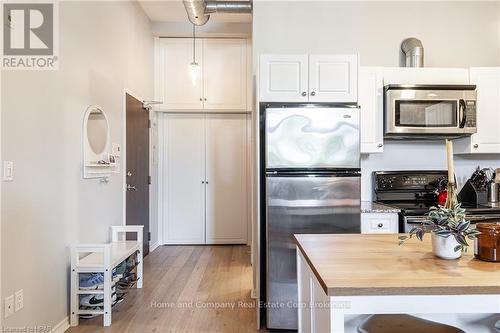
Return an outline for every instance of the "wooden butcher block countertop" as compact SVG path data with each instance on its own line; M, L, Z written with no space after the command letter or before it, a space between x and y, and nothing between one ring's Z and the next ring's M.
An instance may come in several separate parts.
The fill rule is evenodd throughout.
M491 263L473 259L473 241L468 241L470 245L468 252L463 254L462 258L455 260L445 260L435 257L431 251L431 235L425 235L423 243L415 239L411 239L399 247L397 234L374 235L362 234L343 235L337 234L309 234L305 235L295 235L296 244L308 263L325 292L329 296L407 295L459 295L482 294L500 294L500 263Z

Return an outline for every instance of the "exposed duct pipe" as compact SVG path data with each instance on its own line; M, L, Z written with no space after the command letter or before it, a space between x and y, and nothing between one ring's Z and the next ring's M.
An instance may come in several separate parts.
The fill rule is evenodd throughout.
M252 12L252 3L249 1L217 1L195 0L182 0L185 7L189 20L192 24L200 26L206 24L208 21L211 13L219 12L224 13L240 13L240 14Z
M408 38L403 41L401 45L401 49L405 55L405 67L424 67L424 50L422 42L416 38Z

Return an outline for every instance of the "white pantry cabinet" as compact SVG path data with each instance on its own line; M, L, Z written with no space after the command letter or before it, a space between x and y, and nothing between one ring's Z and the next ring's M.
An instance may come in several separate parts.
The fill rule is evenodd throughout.
M163 217L163 244L205 244L205 180L206 176L205 165L205 122L203 116L192 114L160 114L160 124L159 129L161 133L160 149L161 159L161 181L160 185L161 197L160 205Z
M164 111L189 110L227 110L232 111L247 110L249 98L248 94L248 56L247 41L243 39L196 39L196 60L198 67L193 69L190 65L193 60L193 40L189 38L160 38L157 47L158 58L156 62L156 89L157 99L164 103L157 108Z
M245 115L214 115L208 114L206 120L206 216L206 244L245 244L247 240L247 179L246 170L247 160L246 133L247 125Z
M386 233L398 233L399 229L399 217L397 213L361 213L361 234Z
M158 83L159 100L163 101L162 109L169 110L194 109L203 109L203 87L201 75L192 76L190 66L189 66L193 59L193 42L191 39L161 38L159 44ZM196 60L199 66L199 71L203 68L202 45L202 40L196 40Z
M361 153L378 153L383 152L384 119L383 106L383 69L375 67L359 67L359 99L361 126Z
M459 139L455 140L454 149L454 154L500 154L500 67L495 67L491 68L470 68L470 83L477 85L477 132L469 137Z
M247 67L247 59L246 40L236 39L205 39L203 42L203 75L204 109L215 109L246 110L247 106L247 79L246 75Z
M163 244L246 244L247 240L247 126L246 114L180 114L161 114L159 118L161 163L160 168L160 190L161 194L160 207Z
M261 55L259 69L259 100L265 102L324 102L355 103L358 99L358 55Z

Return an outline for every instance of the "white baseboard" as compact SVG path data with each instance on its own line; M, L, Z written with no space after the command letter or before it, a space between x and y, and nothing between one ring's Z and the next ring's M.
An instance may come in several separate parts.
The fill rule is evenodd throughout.
M149 251L152 252L157 248L158 248L160 244L159 243L157 240L155 243L150 244Z
M57 324L52 328L51 333L64 333L70 326L69 321L69 317L67 317Z

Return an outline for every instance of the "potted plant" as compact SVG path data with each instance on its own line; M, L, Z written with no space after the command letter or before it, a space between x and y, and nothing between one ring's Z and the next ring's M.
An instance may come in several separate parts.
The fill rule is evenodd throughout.
M431 207L427 215L428 219L419 226L415 227L410 231L408 236L399 236L400 245L415 236L418 240L422 241L425 234L429 232L432 234L432 243L433 253L437 256L444 259L456 259L460 257L463 251L467 251L468 244L467 239L473 240L480 232L472 228L469 221L466 218L465 209L461 208L461 204L457 203L452 207L448 208L445 206Z

